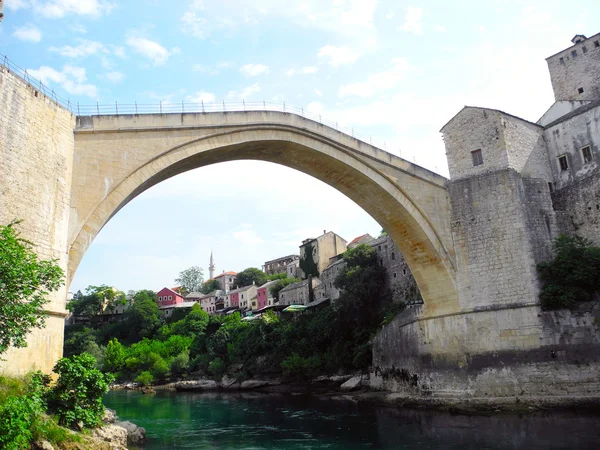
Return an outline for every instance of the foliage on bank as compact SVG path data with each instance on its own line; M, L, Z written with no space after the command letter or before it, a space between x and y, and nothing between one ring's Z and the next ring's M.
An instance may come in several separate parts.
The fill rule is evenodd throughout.
M371 363L371 340L391 311L399 312L401 307L392 304L391 296L385 287L385 269L378 264L375 250L363 244L345 253L347 266L334 283L344 293L332 305L306 311L298 315L279 317L271 312L262 315L261 320L242 321L239 313L223 316L210 316L197 305L188 310L180 310L167 319L160 318L157 308L144 307L144 315L128 311L121 323L68 326L66 330L65 354L77 354L83 351L96 352L99 368L115 374L119 381L136 381L145 385L193 376L208 376L219 378L225 375L243 379L258 375L305 377L342 371L366 370ZM146 330L136 338L130 332L130 328ZM131 308L141 309L136 300Z
M600 290L600 247L594 245L592 241L578 236L561 236L554 240L554 260L538 264L537 268L543 285L540 295L541 304L544 309L572 308L579 303L593 300Z
M63 283L63 272L54 260L40 260L35 253L32 243L22 238L16 228L20 222L15 221L6 226L0 226L0 354L4 353L9 347L26 347L26 335L34 328L43 328L46 314L43 307L48 301L47 296L50 292L56 291Z
M0 377L0 448L7 450L29 449L33 442L43 439L54 445L61 445L67 442L82 442L84 438L64 427L80 430L84 428L90 428L100 425L104 412L102 397L108 390L109 384L113 379L112 375L102 373L94 367L96 362L92 356L85 353L71 358L61 358L53 369L58 376L56 383L51 386L49 377L39 372L32 373L23 379Z

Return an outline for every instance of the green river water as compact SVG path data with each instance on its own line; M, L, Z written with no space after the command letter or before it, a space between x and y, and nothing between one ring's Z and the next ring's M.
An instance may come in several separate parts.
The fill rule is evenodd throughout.
M600 449L600 416L585 414L555 414L476 416L454 415L440 412L405 410L359 404L346 400L323 399L318 397L249 393L228 394L188 393L161 393L149 395L128 391L117 391L106 394L105 405L116 410L121 420L129 420L147 429L148 442L144 449L364 449Z

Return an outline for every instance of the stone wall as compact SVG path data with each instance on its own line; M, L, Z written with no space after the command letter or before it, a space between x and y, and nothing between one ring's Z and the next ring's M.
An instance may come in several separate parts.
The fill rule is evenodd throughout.
M581 108L585 110L574 116L567 116L557 122L549 124L544 132L544 136L547 143L548 156L552 170L556 189L561 189L573 183L583 179L598 171L600 156L600 104L596 102ZM585 146L591 146L592 162L584 163L581 149ZM569 168L566 170L561 170L558 157L566 154Z
M598 305L586 304L573 312L566 310L545 312L535 305L518 308L494 309L444 317L432 318L420 318L420 307L415 307L404 312L382 331L374 343L374 358L371 382L373 387L431 395L493 396L587 394L596 392L600 385L600 309Z
M574 45L548 58L547 62L554 92L555 100L587 100L600 98L600 33L582 42ZM583 88L583 92L579 93L578 88Z
M536 263L551 258L551 242L557 230L548 187L546 181L524 178L511 169L447 183L452 205L452 224L457 254L458 274L457 279L460 305L463 311L503 304L529 304L537 302L539 288L537 280Z
M71 114L0 65L0 223L6 224L15 219L24 220L18 227L24 237L34 243L36 252L41 259L54 258L66 273L68 263L67 244L74 141L73 131L74 118ZM5 371L12 374L23 374L36 367L49 373L58 358L62 357L63 335L67 286L63 287L50 297L51 302L46 306L50 314L45 330L36 330L30 335L28 348L9 351L1 357L9 361L0 361L0 372Z
M552 192L552 199L554 208L556 212L558 228L560 233L568 235L578 235L592 240L596 245L600 245L600 172L597 171L588 177L558 191Z

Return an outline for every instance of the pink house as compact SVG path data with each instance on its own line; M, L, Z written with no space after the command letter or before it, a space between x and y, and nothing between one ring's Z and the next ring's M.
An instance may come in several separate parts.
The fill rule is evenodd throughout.
M179 294L173 290L165 287L157 293L158 299L158 304L159 308L171 307L177 304L184 302L184 298Z
M267 306L271 306L273 304L273 300L270 291L270 287L276 283L277 283L277 279L273 281L269 281L258 288L257 293L257 304L255 309L261 309Z
M234 307L239 308L239 292L235 291L231 291L233 292L230 292L230 307Z

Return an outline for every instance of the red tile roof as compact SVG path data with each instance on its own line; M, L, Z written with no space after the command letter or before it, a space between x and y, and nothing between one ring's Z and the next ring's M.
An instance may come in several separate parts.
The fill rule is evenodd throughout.
M349 245L356 243L357 243L363 238L367 236L369 234L364 234L362 235L357 237L353 240L351 241Z
M223 276L226 275L236 276L237 274L238 273L231 271L227 271L229 272L225 272L214 277L215 279Z

